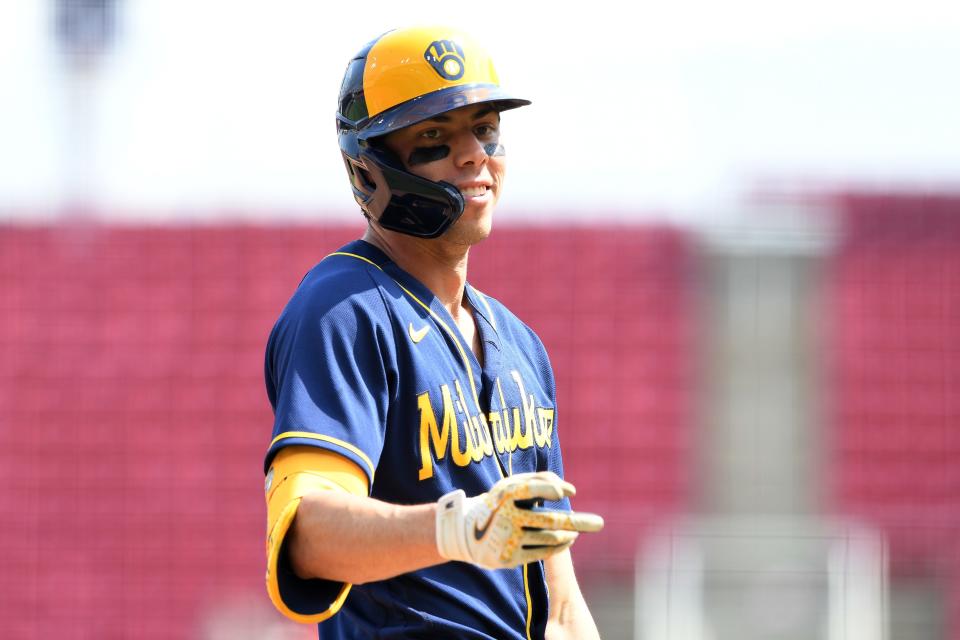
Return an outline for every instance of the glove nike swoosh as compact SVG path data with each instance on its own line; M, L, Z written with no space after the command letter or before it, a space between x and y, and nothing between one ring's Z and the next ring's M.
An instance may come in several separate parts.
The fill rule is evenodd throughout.
M497 513L504 503L500 502L495 509L491 512L483 526L481 527L474 526L474 535L476 540L479 541L483 539L487 533L492 522Z

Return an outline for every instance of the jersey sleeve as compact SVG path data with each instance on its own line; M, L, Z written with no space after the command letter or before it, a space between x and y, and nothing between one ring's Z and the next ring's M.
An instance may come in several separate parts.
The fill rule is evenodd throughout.
M364 471L371 487L383 445L388 407L394 394L393 335L385 307L376 288L357 291L348 289L316 301L310 298L309 291L291 301L272 332L267 349L266 382L275 417L272 437L265 463L265 470L277 450L288 445L309 445L331 450L353 461Z
M361 272L360 277L345 281L303 284L282 313L268 340L265 367L267 393L274 410L273 434L265 460L268 486L274 479L274 462L281 450L304 450L304 446L326 450L349 460L364 477L367 494L372 484L383 446L387 413L395 388L392 330L385 306L376 287ZM318 622L336 613L350 590L349 584L319 579L299 579L291 569L284 538L294 518L303 491L329 489L325 476L303 469L297 476L302 489L280 501L268 526L267 552L268 556L267 587L273 601L286 616L301 622Z

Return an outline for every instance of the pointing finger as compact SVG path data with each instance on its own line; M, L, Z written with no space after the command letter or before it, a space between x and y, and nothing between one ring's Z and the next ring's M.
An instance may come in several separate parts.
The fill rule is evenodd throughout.
M526 530L521 537L521 546L553 546L571 543L580 535L577 531L554 530Z
M585 512L561 511L543 510L545 511L531 511L523 515L523 526L547 529L586 532L593 532L600 531L604 525L603 518L599 515Z

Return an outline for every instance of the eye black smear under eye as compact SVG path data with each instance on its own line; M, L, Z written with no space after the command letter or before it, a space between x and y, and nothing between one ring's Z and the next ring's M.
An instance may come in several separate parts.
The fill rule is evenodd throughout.
M484 149L488 156L494 157L499 156L505 156L505 148L498 143L490 143L485 145L484 144Z
M411 152L408 158L407 164L411 166L424 164L440 160L448 156L451 148L447 145L439 145L430 147L417 147Z

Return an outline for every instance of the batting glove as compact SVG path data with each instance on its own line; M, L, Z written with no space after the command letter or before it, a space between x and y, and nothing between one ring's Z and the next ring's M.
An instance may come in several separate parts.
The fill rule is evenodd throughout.
M544 559L568 548L582 532L599 531L603 526L603 519L595 514L531 508L534 501L545 500L555 501L575 494L575 487L551 472L520 473L501 479L487 492L468 499L462 489L447 494L439 500L436 521L437 548L445 559L467 562L491 569L512 567Z

